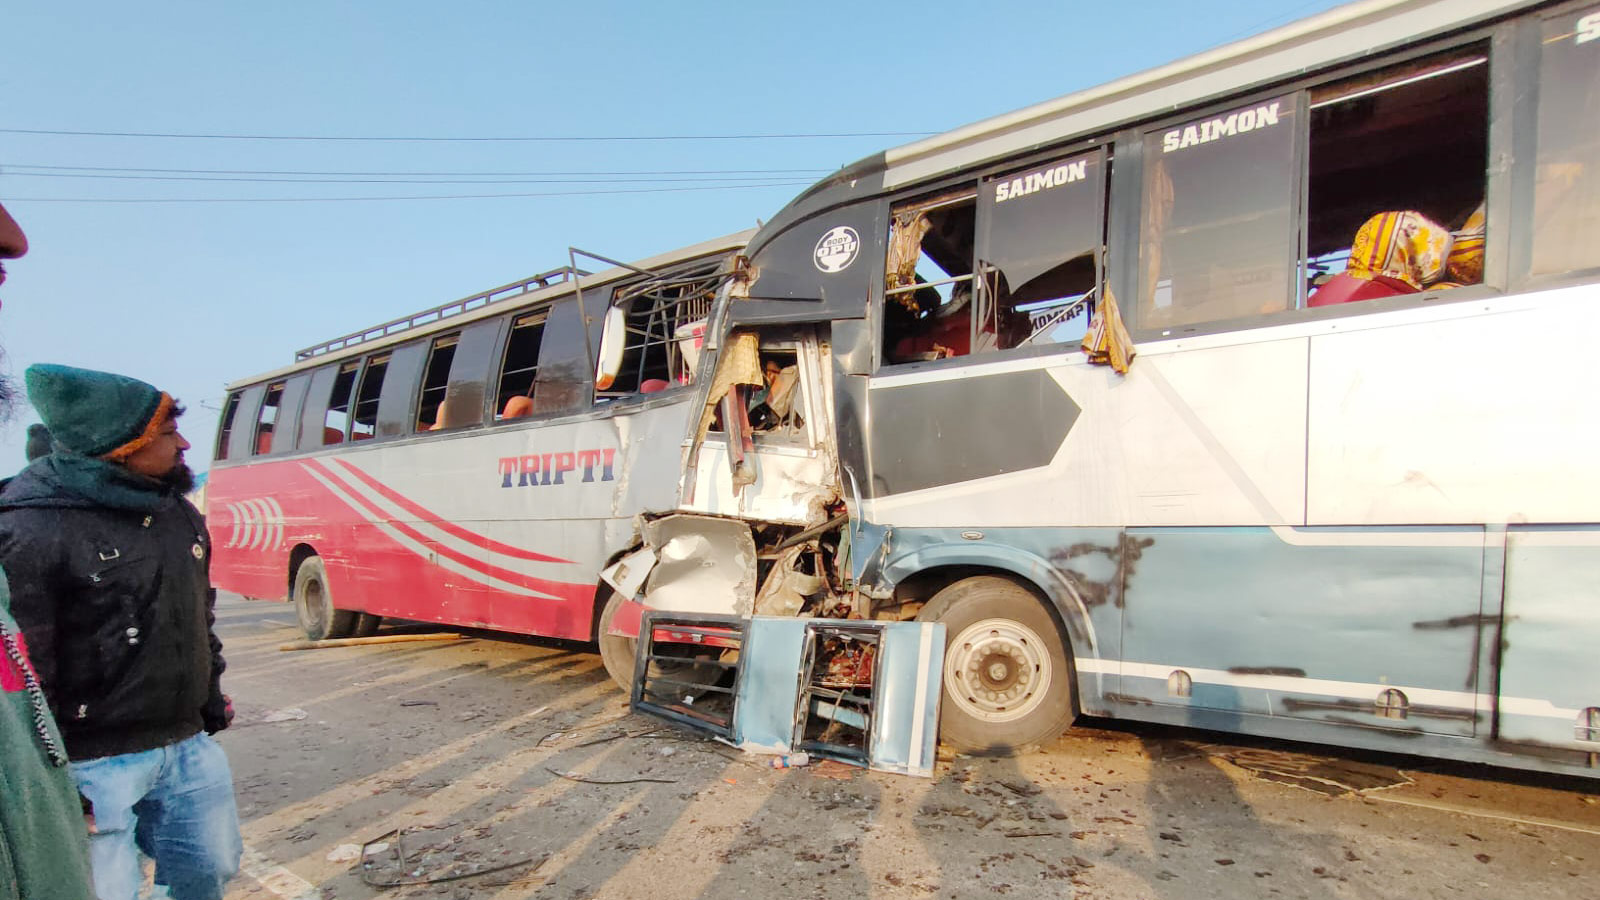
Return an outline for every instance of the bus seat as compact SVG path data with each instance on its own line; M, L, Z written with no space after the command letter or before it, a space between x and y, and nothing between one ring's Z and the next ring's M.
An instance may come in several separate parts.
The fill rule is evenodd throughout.
M508 399L502 413L502 418L511 419L525 417L531 414L533 410L533 402L531 397L524 395L517 395Z
M269 453L271 450L273 432L270 426L267 426L258 432L257 437L255 454L259 455Z
M1408 293L1415 293L1418 289L1398 280L1380 276L1369 280L1357 277L1344 271L1333 276L1309 296L1307 303L1308 307L1315 307L1368 300Z
M666 389L670 386L668 381L661 379L647 379L641 382L640 389L640 393L649 393L658 392Z
M325 427L323 434L323 446L341 443L344 439L343 430L330 427Z

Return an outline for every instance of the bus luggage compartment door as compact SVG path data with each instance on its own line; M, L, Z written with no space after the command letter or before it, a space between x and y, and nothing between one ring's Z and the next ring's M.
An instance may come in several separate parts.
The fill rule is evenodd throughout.
M1483 528L1139 528L1126 531L1140 553L1126 574L1121 692L1126 703L1187 707L1197 711L1193 725L1220 727L1215 713L1293 718L1403 732L1474 736L1481 707L1478 693L1484 545Z

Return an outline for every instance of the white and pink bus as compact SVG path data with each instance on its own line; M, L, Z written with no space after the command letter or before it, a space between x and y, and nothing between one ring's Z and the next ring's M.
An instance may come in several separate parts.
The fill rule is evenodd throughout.
M695 359L712 305L749 235L739 234L591 275L569 266L307 348L289 366L232 384L222 414L208 489L208 516L216 550L212 574L216 586L253 598L292 601L306 634L315 639L370 634L385 616L590 641L607 596L597 573L621 550L634 545L637 513L670 509L676 503L681 441L688 430Z

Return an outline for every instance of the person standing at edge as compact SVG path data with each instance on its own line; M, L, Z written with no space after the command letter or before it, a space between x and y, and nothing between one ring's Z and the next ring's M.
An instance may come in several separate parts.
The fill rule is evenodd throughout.
M89 843L95 889L100 900L135 900L141 883L140 850L156 861L155 879L176 900L221 900L225 884L237 871L243 848L227 756L210 735L228 726L233 712L219 685L224 664L214 628L214 592L209 583L210 544L202 516L184 498L194 479L182 456L189 445L176 428L181 409L169 395L134 377L41 363L24 372L28 397L54 438L54 452L34 461L0 491L0 560L9 580L13 614L27 638L44 691L60 723L73 777L94 818Z
M26 643L10 613L5 580L0 577L0 900L86 900L93 896L81 802L68 771L65 747L26 651ZM26 252L27 242L20 228L0 204L0 259L18 258ZM0 418L10 413L12 392L10 384L0 380ZM5 281L4 269L0 266L0 282Z

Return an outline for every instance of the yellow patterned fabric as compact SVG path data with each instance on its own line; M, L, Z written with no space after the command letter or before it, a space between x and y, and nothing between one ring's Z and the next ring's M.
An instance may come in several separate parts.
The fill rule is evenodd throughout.
M1474 284L1482 281L1486 217L1484 204L1480 204L1468 218L1462 228L1454 233L1452 246L1447 257L1448 280L1461 284Z
M1369 218L1357 232L1347 269L1349 275L1366 280L1382 277L1402 281L1419 290L1438 281L1444 276L1453 241L1450 231L1415 211L1387 211Z
M1107 284L1102 300L1097 305L1087 332L1081 342L1082 349L1091 363L1111 366L1116 373L1125 375L1136 352L1133 342L1124 324L1113 293Z

